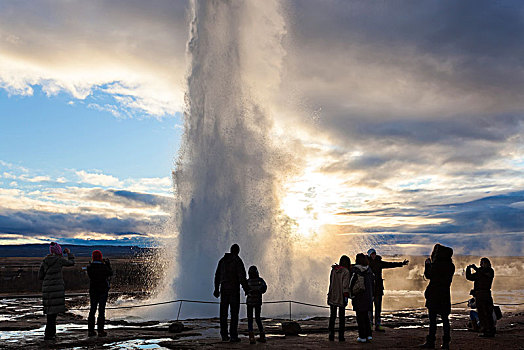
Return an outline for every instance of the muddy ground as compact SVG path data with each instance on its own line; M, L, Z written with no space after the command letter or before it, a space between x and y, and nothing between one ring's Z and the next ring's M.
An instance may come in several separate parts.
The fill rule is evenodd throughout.
M183 320L185 330L177 334L168 332L169 322L148 321L150 322L108 321L107 330L110 336L103 338L87 338L86 321L83 317L69 312L58 317L58 333L56 341L49 342L43 341L43 334L45 319L41 312L40 299L7 299L0 301L0 349L128 349L164 349L253 348L286 349L294 348L309 349L339 348L352 349L368 348L373 349L402 349L415 348L424 341L427 330L428 319L423 312L399 312L384 316L385 333L374 332L372 342L367 344L356 344L357 332L355 317L350 312L346 322L346 343L331 342L327 341L327 317L317 317L298 321L302 329L300 336L285 336L280 328L284 319L263 319L268 339L266 344L249 345L247 338L247 321L241 318L239 329L242 341L237 344L224 343L219 340L219 322L217 318ZM455 309L451 317L452 323L452 349L524 349L524 311L505 312L504 317L497 323L498 335L492 339L479 338L477 333L467 331L466 324L468 317L465 309ZM437 343L440 346L441 330L439 326Z

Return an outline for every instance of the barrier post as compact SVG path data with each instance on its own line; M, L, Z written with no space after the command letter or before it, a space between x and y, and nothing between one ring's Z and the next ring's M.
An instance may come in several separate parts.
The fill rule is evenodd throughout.
M289 301L289 319L291 322L292 318L292 314L291 303L293 302Z
M183 302L181 300L179 303L179 307L177 315L177 319L176 319L178 322L180 314L182 305Z

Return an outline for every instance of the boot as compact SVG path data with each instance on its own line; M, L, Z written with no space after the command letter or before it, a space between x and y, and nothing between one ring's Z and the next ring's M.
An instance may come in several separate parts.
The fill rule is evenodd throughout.
M449 336L447 337L444 336L442 339L442 344L441 349L449 349L449 345L450 341L451 340Z
M426 342L423 344L419 346L419 348L430 349L434 349L435 347L435 338L433 337L427 336L426 338Z
M96 331L95 330L95 318L93 317L88 317L88 337L92 337L97 335Z
M98 336L101 337L105 337L107 336L107 332L104 331L105 322L105 318L103 317L98 317L97 321L98 331Z
M266 339L265 334L264 332L261 332L259 337L258 341L262 343L266 343Z
M250 344L256 344L254 333L255 332L251 331L249 333L249 340Z
M329 335L328 337L329 341L334 341L335 338L334 331L329 331Z

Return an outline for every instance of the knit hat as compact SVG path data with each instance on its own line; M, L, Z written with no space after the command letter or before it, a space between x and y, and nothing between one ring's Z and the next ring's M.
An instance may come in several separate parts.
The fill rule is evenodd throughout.
M368 250L367 253L368 256L372 256L370 255L374 253L376 254L376 250L372 248Z
M102 252L99 250L94 250L92 253L92 260L95 261L102 261L103 259Z
M57 243L53 242L52 241L49 248L50 254L60 255L61 257L62 253L62 249L61 246Z

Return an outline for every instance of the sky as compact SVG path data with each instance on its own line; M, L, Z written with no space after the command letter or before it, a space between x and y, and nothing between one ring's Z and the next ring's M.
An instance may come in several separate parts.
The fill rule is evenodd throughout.
M286 0L281 2L286 31L281 40L282 60L274 63L270 57L249 57L245 62L249 70L248 79L269 91L260 99L273 116L275 133L286 139L295 160L281 198L282 210L296 222L296 229L304 239L332 239L365 234L384 246L384 252L423 253L436 241L454 246L460 253L496 252L503 255L523 255L524 189L524 5L518 1L398 1L394 2ZM187 1L21 1L0 1L0 244L48 242L132 244L147 245L168 234L163 228L171 214L174 197L171 181L184 124L189 17ZM273 66L278 74L269 78L257 74L264 63ZM255 35L247 26L245 35Z

